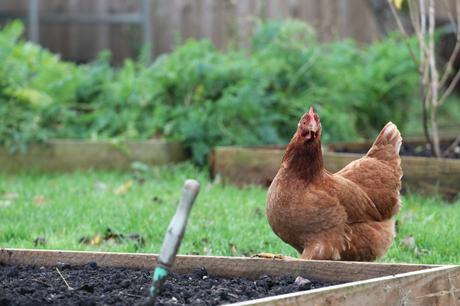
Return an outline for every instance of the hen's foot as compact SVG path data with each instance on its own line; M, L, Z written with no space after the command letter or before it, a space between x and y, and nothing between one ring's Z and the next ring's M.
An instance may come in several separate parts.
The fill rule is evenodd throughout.
M257 253L259 254L252 255L251 258L256 258L273 259L271 260L279 259L283 260L290 259L294 259L293 257L281 255L282 254L264 253Z

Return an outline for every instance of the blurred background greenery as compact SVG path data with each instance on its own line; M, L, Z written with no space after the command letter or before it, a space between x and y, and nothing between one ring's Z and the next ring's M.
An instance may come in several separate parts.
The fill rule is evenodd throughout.
M395 34L369 45L360 47L351 39L319 44L313 29L301 21L283 21L260 22L247 48L230 48L224 51L219 50L207 39L186 41L169 54L160 56L150 65L142 54L136 59L128 59L118 68L110 66L110 53L104 50L95 61L80 65L65 61L39 46L22 39L23 25L16 21L2 28L0 35L0 87L0 142L13 152L26 150L28 143L55 138L118 139L144 139L164 137L181 141L190 149L195 162L202 164L213 145L254 145L287 143L295 128L299 117L310 105L314 105L320 115L324 128L323 141L354 140L373 137L387 121L394 121L403 132L419 133L418 96L418 75L402 37Z

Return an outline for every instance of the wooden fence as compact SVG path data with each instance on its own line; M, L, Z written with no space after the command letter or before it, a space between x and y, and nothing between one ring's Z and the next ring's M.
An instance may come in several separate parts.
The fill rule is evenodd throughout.
M311 23L317 30L322 40L344 37L352 37L362 42L372 41L380 35L372 12L366 0L191 0L151 0L151 31L153 46L153 54L157 55L170 51L178 41L192 37L199 38L209 38L220 48L225 48L230 41L245 45L253 31L255 19L278 19L297 18ZM60 53L64 58L79 61L86 61L92 58L103 49L111 49L115 59L118 63L122 58L134 56L138 53L143 40L142 28L135 24L124 24L120 23L100 24L54 23L41 20L39 36L41 44L54 52ZM126 14L142 12L141 3L137 0L40 0L39 5L40 14L67 15L78 15L87 14L104 16L121 13ZM0 16L28 16L28 0L0 0ZM0 21L4 23L6 19L2 17Z
M220 48L225 48L230 41L241 45L247 44L257 18L264 19L280 19L295 18L306 21L315 27L321 40L329 40L337 38L352 37L361 42L371 42L380 36L379 27L368 0L199 0L150 0L151 39L155 56L170 51L178 41L192 37L199 38L209 38ZM63 23L44 22L40 23L40 43L54 52L60 53L64 58L79 61L86 61L93 58L102 49L111 49L114 59L118 63L122 58L136 56L144 39L142 27L135 23L124 24L120 23L100 24L89 23L79 24L71 22ZM69 16L87 14L102 16L117 14L128 14L143 13L141 0L39 0L39 14L65 15ZM5 23L5 16L27 16L28 0L0 0L0 23Z

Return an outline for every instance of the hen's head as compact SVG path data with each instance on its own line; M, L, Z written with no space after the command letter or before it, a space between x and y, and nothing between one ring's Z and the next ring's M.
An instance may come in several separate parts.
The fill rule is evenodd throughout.
M300 120L298 124L297 137L299 137L306 143L312 142L316 141L320 139L321 131L321 125L319 115L314 111L313 106L311 106L309 112L304 114Z

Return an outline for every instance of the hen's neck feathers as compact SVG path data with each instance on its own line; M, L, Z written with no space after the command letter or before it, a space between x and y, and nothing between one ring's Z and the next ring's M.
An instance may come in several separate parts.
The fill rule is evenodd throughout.
M282 161L286 168L294 173L299 178L305 181L309 182L324 169L324 167L320 141L319 139L309 143L303 143L303 141L294 136L287 148Z

